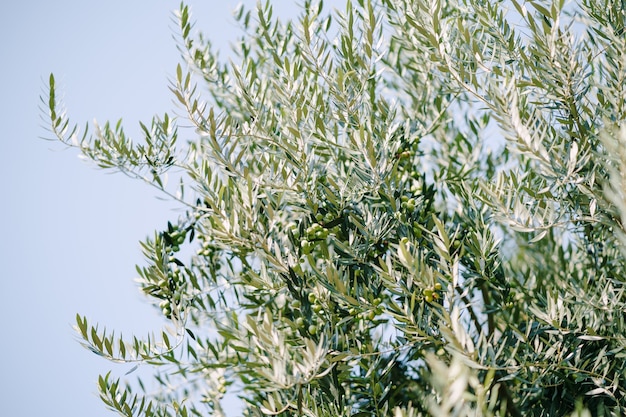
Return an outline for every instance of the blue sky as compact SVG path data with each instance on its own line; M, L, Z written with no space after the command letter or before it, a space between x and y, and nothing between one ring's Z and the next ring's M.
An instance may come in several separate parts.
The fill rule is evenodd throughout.
M179 60L171 17L179 1L88 1L84 0L26 1L3 2L0 8L0 76L0 159L0 173L4 183L0 208L3 237L0 241L2 335L0 353L3 363L0 379L0 414L15 417L54 415L73 417L114 415L104 409L96 393L97 375L111 370L121 377L131 366L111 364L79 346L72 328L76 312L110 329L140 335L159 330L162 321L141 295L133 281L136 275L133 265L143 262L138 242L177 216L174 204L157 199L155 191L120 174L108 174L80 160L76 151L39 138L47 135L38 105L50 72L55 74L59 92L74 123L123 119L128 133L138 133L138 120L149 121L151 116L175 109L167 86ZM237 1L189 1L200 29L224 52L239 32L230 14ZM295 2L279 1L278 13L293 14Z

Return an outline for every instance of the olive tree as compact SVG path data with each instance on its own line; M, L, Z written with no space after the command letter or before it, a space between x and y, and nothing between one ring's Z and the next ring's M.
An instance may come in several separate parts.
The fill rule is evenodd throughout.
M225 415L222 399L231 392L243 401L246 416L499 416L626 415L626 37L624 0L529 0L369 0L347 1L342 10L326 10L321 2L305 0L298 18L284 22L274 16L270 2L234 11L243 31L230 60L220 59L209 39L195 29L188 6L182 4L176 15L182 59L169 86L179 108L140 127L143 137L132 142L119 122L80 129L70 122L56 96L53 75L44 102L53 135L104 169L118 171L155 187L185 210L141 244L146 259L137 267L139 287L171 324L162 333L124 338L78 314L76 327L86 347L113 362L150 365L155 378L137 381L109 373L99 378L98 389L106 406L124 416Z

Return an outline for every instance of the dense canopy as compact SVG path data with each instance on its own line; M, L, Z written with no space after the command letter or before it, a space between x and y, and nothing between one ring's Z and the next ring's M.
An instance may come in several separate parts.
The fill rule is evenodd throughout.
M119 122L84 128L73 127L56 96L53 75L45 102L53 134L104 169L116 170L155 187L185 210L142 243L145 260L136 267L140 288L171 324L159 335L122 337L77 315L77 328L88 348L112 361L150 365L155 378L135 381L127 366L100 377L99 390L105 405L125 416L226 415L234 394L242 400L245 416L505 416L626 415L626 297L625 293L626 193L626 6L622 0L549 1L439 0L359 0L335 11L306 0L297 19L282 21L274 16L270 2L234 11L243 32L230 60L220 59L208 39L194 28L188 6L182 4L176 16L183 59L170 86L179 108L140 126L143 137L133 142Z

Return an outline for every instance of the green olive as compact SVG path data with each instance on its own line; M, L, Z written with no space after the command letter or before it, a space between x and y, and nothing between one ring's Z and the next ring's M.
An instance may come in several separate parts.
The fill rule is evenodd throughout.
M312 247L311 242L310 242L307 240L303 240L300 245L301 245L303 255L304 254L308 254L312 251Z
M316 230L314 237L320 239L325 239L328 235L328 230L326 229Z
M169 301L165 300L166 301L162 301L159 306L161 308L162 312L166 317L170 317L172 313L172 310L171 305Z

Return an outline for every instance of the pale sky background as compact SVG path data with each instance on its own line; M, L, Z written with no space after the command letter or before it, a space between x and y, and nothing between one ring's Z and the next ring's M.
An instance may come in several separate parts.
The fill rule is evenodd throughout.
M173 204L157 200L155 191L120 174L109 174L79 160L77 151L39 138L47 135L38 105L50 72L55 73L59 96L63 97L70 118L76 123L123 119L128 133L137 135L139 119L148 123L152 116L175 109L167 84L180 60L175 41L172 14L180 2L159 0L115 0L101 1L79 0L2 0L0 11L0 174L4 185L0 215L3 222L0 244L0 318L1 322L0 355L3 364L0 379L0 416L15 417L48 416L85 417L111 416L97 396L97 375L112 370L114 375L122 377L131 366L111 364L80 346L72 328L76 312L87 316L91 322L128 334L142 335L160 329L161 319L136 288L134 265L143 261L138 242L178 216ZM239 33L231 13L238 1L189 0L199 28L225 53ZM295 15L295 1L275 1L277 12L282 16Z

